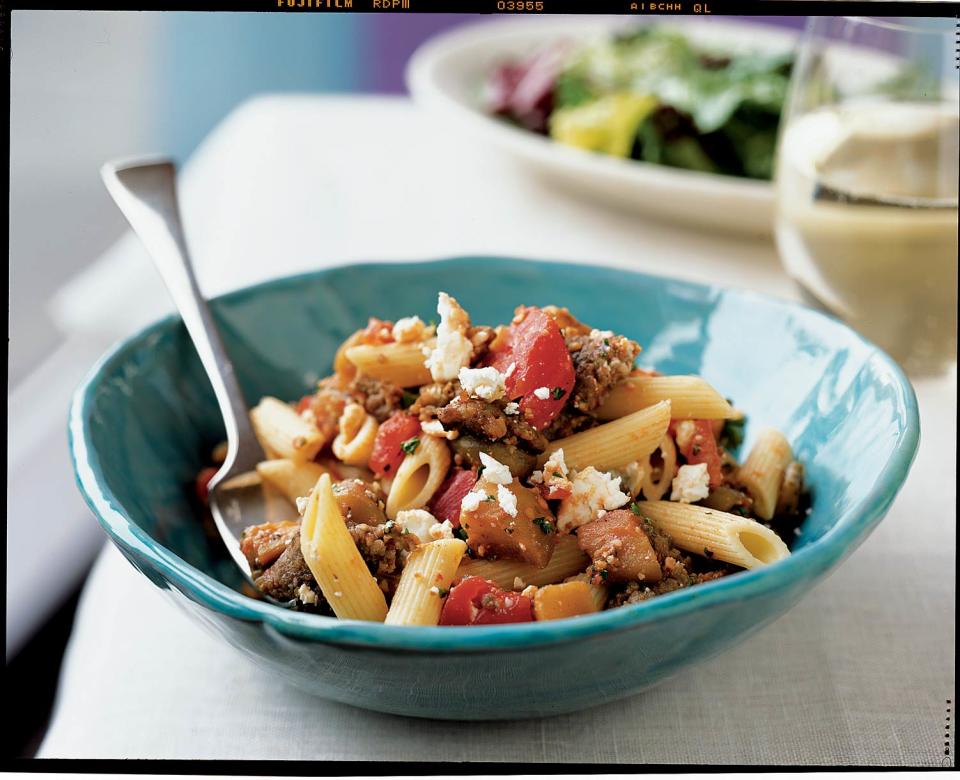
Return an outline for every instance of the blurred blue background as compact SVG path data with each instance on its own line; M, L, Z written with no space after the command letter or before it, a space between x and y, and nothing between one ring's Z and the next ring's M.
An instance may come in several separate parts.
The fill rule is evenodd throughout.
M490 17L452 14L423 15L16 11L12 13L11 127L10 284L19 292L11 301L10 382L14 385L61 341L43 306L61 283L91 262L121 233L124 224L103 190L96 171L104 160L118 156L160 151L184 160L215 124L247 97L266 92L403 93L403 68L413 49L436 32ZM756 22L800 28L803 17L756 17Z

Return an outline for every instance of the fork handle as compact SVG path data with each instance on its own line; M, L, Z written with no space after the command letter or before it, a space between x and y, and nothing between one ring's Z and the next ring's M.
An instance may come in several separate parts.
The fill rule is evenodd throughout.
M262 457L249 420L248 409L232 363L225 350L213 316L198 286L187 248L178 207L175 164L170 160L138 161L106 163L100 171L107 189L150 254L166 285L181 316L211 383L224 420L228 446L225 462L215 478L217 483L230 472L251 470Z

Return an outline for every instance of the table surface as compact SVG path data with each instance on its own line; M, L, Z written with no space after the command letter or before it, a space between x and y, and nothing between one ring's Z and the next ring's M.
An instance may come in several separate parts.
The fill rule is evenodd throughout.
M923 435L914 469L885 521L849 560L786 615L734 649L646 693L600 709L524 723L467 724L421 721L371 713L308 696L279 682L188 620L112 549L104 550L87 584L64 666L56 710L41 757L464 760L677 763L878 764L938 766L944 757L946 702L954 699L954 620L956 375L917 383ZM704 233L593 205L450 133L402 99L268 95L241 106L203 144L181 177L185 221L202 288L210 295L275 276L354 260L416 259L458 254L503 254L601 263L756 290L786 298L797 298L770 243ZM121 336L170 308L164 290L135 239L126 235L89 272L66 286L54 304L60 326L81 334Z

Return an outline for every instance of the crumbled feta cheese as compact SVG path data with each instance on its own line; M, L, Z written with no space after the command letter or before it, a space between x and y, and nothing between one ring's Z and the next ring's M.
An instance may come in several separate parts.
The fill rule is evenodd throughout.
M504 377L496 368L489 367L481 368L460 368L458 377L464 390L472 397L488 401L493 401L503 397L506 391Z
M573 476L570 496L561 501L557 516L558 526L561 531L567 532L595 519L599 510L611 510L621 507L631 499L620 490L621 478L596 470L593 466L589 466Z
M505 513L512 517L516 517L517 513L517 499L513 492L502 484L498 484L497 491L498 504Z
M426 434L451 440L455 439L459 436L459 432L455 430L445 430L440 420L432 420L421 424L421 430Z
M429 529L429 536L430 540L450 539L454 537L452 523L448 520L446 520L441 523L437 522Z
M696 434L696 424L690 420L683 420L676 423L675 434L675 440L677 448L682 451L689 450L692 444L692 440Z
M550 494L546 498L561 498L572 490L572 484L568 477L568 468L565 462L563 449L559 448L549 456L543 467L543 471L533 471L529 481L534 484L544 484L550 488Z
M392 335L395 341L401 343L410 343L422 340L426 330L424 322L417 316L412 316L399 319L395 323L392 330Z
M523 590L526 586L522 579L518 576L516 576L513 583L514 590Z
M440 522L429 511L422 509L399 510L396 517L396 523L405 531L416 536L421 545L431 541L431 529Z
M459 305L456 300L445 293L439 292L437 311L441 319L437 331L436 345L426 358L425 365L430 370L433 380L439 382L452 380L457 377L460 367L468 366L472 354L473 346L465 334L470 324L469 316Z
M672 489L670 500L685 503L690 503L709 497L709 476L706 462L694 465L684 465L680 467L672 483Z
M519 412L519 404L516 402L508 402L504 408L504 414L509 415L517 415Z
M565 461L565 457L563 448L559 448L551 453L543 468L544 474L558 474L562 477L568 477L569 471Z
M442 424L439 420L432 420L421 424L421 430L426 433L437 436L443 436L446 432Z
M461 501L461 510L468 512L475 511L486 497L482 490L475 490L466 494Z
M302 517L304 513L309 502L309 497L297 497L296 501L297 511Z
M483 452L479 452L479 457L483 466L482 477L485 481L496 484L506 485L512 483L513 477L510 468Z
M314 605L318 603L318 598L316 593L306 584L301 584L297 592L297 597L302 603Z
M430 593L439 596L440 591L439 590L438 586L432 586L429 590Z
M542 400L547 400L550 396L550 389L544 386L536 388L533 392L534 396Z

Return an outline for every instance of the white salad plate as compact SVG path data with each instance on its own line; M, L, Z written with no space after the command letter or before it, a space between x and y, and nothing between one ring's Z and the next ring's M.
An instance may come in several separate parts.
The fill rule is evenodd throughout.
M408 86L416 102L475 141L500 149L538 175L545 176L576 195L654 217L710 229L762 235L772 232L774 199L772 183L694 171L608 156L562 145L548 138L514 126L485 112L483 87L490 72L501 62L526 56L557 41L580 41L604 35L610 30L649 22L629 17L509 18L464 26L436 36L420 47L410 60L406 74ZM798 33L763 25L725 20L699 19L681 22L674 20L655 23L679 29L696 43L732 52L756 51L767 52L790 51L797 43Z

